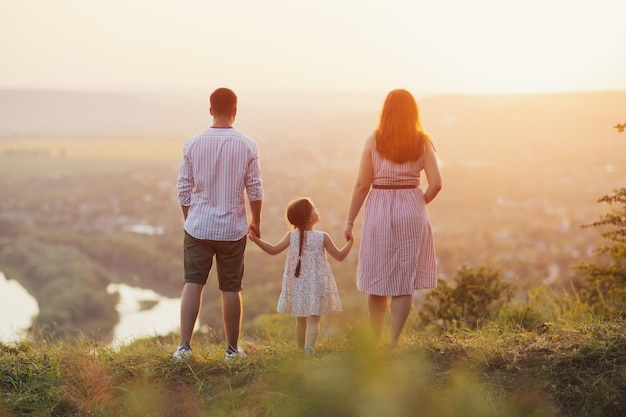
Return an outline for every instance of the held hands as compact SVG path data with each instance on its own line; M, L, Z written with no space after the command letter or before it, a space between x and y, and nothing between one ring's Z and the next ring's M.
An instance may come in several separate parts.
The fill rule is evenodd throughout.
M351 250L354 244L354 237L352 231L352 224L347 223L344 231L344 235L346 242L342 248L336 256L333 255L336 259L342 261L347 257Z
M351 234L347 236L345 236L346 240L346 242L345 246L351 249L353 247L355 240L354 236Z
M346 224L344 228L344 237L348 242L350 241L354 242L353 227L353 223L351 222L346 222Z
M249 228L248 235L249 239L255 242L256 244L256 239L260 239L261 235L260 230L260 225L252 222L249 224Z

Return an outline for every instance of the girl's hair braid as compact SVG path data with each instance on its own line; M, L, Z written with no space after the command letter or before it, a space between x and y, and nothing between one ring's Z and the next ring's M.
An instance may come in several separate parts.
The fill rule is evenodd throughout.
M308 224L313 208L312 202L307 198L302 198L292 202L287 209L287 218L290 224L292 224L295 228L299 229L299 243L298 260L295 271L295 276L299 278L301 266L301 258L304 241L304 229Z

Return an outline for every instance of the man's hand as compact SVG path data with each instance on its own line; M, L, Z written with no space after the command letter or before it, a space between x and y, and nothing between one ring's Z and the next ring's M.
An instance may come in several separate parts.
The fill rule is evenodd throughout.
M250 222L249 227L249 234L253 234L255 236L259 238L261 237L260 224L255 222Z
M183 214L184 220L186 220L188 215L189 210L189 206L181 206L181 207Z

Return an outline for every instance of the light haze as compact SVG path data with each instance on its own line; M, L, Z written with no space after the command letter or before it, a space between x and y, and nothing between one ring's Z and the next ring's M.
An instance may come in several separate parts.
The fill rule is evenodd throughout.
M547 92L626 89L626 3L622 0L534 0L520 1L472 0L388 0L384 1L332 0L209 1L205 0L54 0L0 0L0 88L59 89L111 91L209 91L222 84L238 90L379 92L403 86L418 94Z

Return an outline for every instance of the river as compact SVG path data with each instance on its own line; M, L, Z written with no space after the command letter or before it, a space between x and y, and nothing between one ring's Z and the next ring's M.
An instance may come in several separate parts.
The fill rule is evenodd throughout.
M109 284L107 291L111 293L117 291L120 295L120 300L116 308L120 316L120 320L114 328L113 340L112 345L119 345L128 343L137 338L165 335L178 331L179 323L180 299L164 297L151 290L133 287L123 284ZM39 307L37 302L20 283L15 280L8 280L4 274L0 271L0 341L5 343L18 341L22 340L27 329L31 326L32 320L39 312ZM147 305L151 308L141 308Z
M117 306L117 310L120 316L120 320L114 329L113 344L118 345L127 343L137 338L159 335L166 335L172 332L177 332L179 327L180 309L180 298L167 298L151 290L138 288L122 284L108 284L107 292L119 292L120 300ZM151 303L150 309L142 309L142 304Z
M7 280L6 276L0 270L0 341L7 342L21 340L26 330L31 326L33 318L39 314L39 307L37 302L20 283L15 280Z

